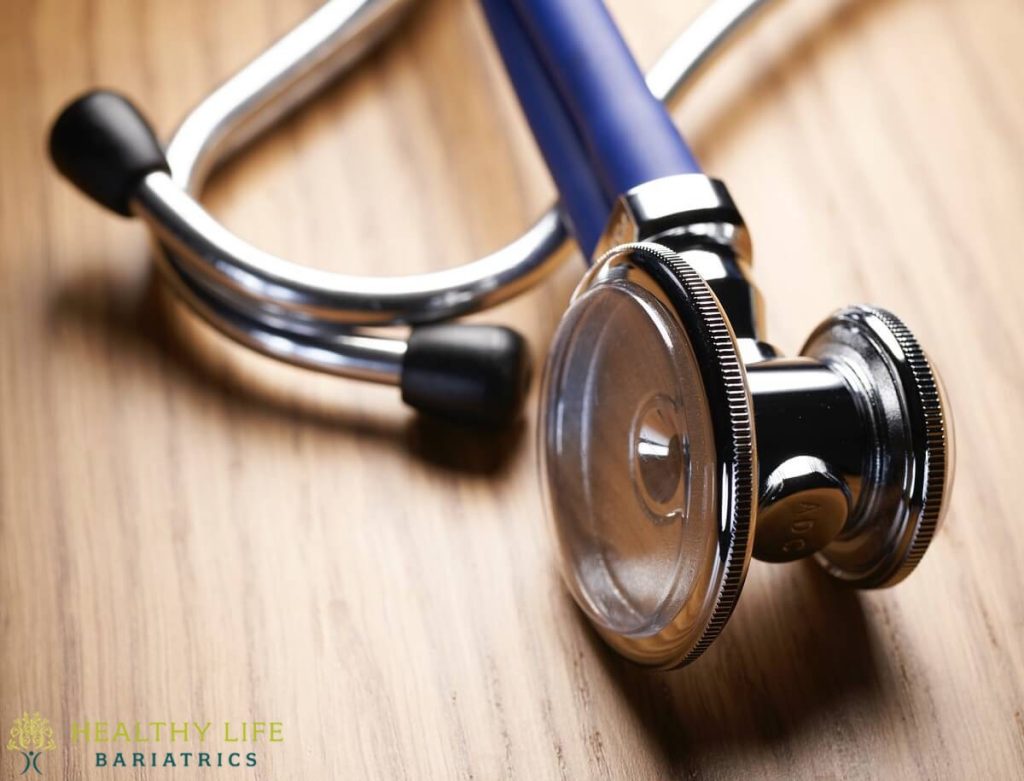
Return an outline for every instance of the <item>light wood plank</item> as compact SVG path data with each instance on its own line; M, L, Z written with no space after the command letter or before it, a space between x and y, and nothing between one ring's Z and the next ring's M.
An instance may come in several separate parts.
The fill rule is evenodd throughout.
M392 392L276 366L213 335L155 284L141 227L102 215L56 177L43 155L46 127L65 98L98 83L135 95L166 134L195 100L310 10L310 0L12 0L0 27L0 493L0 728L30 708L57 725L59 749L44 759L48 777L105 778L86 746L68 744L67 724L84 720L273 720L284 722L284 744L258 746L257 778L657 778L1006 778L1024 775L1024 604L1019 596L1024 545L1015 501L1024 433L1024 266L1018 257L1024 238L1024 7L1016 0L789 0L767 15L674 110L710 171L728 181L751 226L772 338L790 352L830 309L862 300L892 308L913 327L943 372L958 422L959 473L948 523L914 577L894 590L859 595L835 587L811 566L754 564L740 606L722 638L696 666L667 675L643 673L610 655L585 628L554 574L535 481L532 409L521 427L492 438L417 423ZM217 179L209 201L230 226L261 246L325 268L396 273L460 263L515 236L554 195L473 2L440 0L422 7L395 43ZM540 356L581 268L573 258L552 283L478 319L518 324ZM702 5L694 0L611 3L640 59L648 62ZM0 775L15 776L19 757L4 751ZM241 777L238 770L194 775Z

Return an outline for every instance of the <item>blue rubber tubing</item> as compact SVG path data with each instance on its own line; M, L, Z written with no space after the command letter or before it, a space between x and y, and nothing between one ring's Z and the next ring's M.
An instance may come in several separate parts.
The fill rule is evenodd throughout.
M700 172L700 167L663 106L648 90L643 75L601 0L482 0L492 31L521 104L555 182L580 247L588 258L600 237L615 198L645 181L676 174ZM604 196L598 199L593 192L594 179Z
M641 183L668 175L700 172L700 167L661 102L650 93L643 76L618 29L601 0L510 0L544 62L550 78L559 90L563 104L572 116L607 195L614 198Z
M534 47L514 8L505 0L480 0L490 29L531 130L558 189L563 212L568 219L569 227L588 261L595 245L603 231L614 197L607 195L593 167L583 141L556 85L551 81L539 53Z

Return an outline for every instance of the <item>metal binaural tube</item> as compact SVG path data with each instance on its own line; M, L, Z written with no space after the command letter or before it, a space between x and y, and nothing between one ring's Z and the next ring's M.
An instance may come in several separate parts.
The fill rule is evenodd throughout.
M177 270L209 286L244 295L245 306L257 319L261 310L271 306L281 317L294 313L307 322L312 317L329 324L384 325L436 322L494 305L522 291L535 281L541 265L561 244L562 227L553 230L558 216L548 214L525 235L496 253L458 268L398 277L375 277L337 274L290 262L258 249L226 229L163 172L155 172L141 181L133 201L133 210L169 250ZM511 263L528 256L537 263Z
M398 302L400 310L390 316L390 323L432 321L490 306L518 292L541 278L566 235L557 211L553 208L543 215L528 232L505 247L464 267L426 274L354 282L355 277L319 272L312 287L328 308L345 310L332 319L356 322L366 313L370 322L378 320L372 315L384 309L376 299L402 290L431 289L434 300L441 291L454 288L450 304L421 311L426 294ZM292 40L289 50L278 52L275 59L293 58L294 68L280 64L273 74L260 65L263 55L201 103L183 123L167 148L174 182L180 185L187 179L189 192L199 193L206 175L224 157L258 134L255 128L269 127L299 101L256 100L270 90L281 95L293 90L306 99L338 73L323 67L315 69L307 61L327 39L343 49L357 45L365 52L368 45L365 39L332 37L324 30L313 40ZM664 54L649 75L660 99L670 98L742 21L768 0L749 0L720 2L711 6ZM245 258L239 258L205 227L180 234L187 247L193 239L206 249L219 253L220 267L245 267ZM182 199L168 199L168 189L146 195L143 210L160 207L164 215L173 214L191 219L195 215ZM407 0L367 0L357 3L330 0L318 14L331 6L365 14L367 6L405 7ZM203 274L213 272L211 258L195 253ZM298 272L299 281L305 278L295 263L279 268L287 278ZM332 298L333 291L352 289L350 300ZM339 15L324 22L342 26L346 20ZM333 61L351 64L339 52ZM291 33L268 52L290 40ZM394 20L378 11L376 18ZM499 292L511 287L509 296Z
M198 193L217 166L306 102L354 66L393 31L412 7L414 0L329 0L215 90L190 112L167 145L166 154L175 182L188 192Z
M359 353L338 336L354 326L431 323L487 308L521 293L546 276L560 259L558 251L567 237L561 210L553 206L525 234L490 255L459 267L429 273L387 278L354 276L310 269L261 252L226 230L188 194L199 194L208 174L222 161L313 95L359 59L395 25L410 0L329 0L324 6L204 100L185 120L167 148L172 175L152 174L142 182L131 208L155 230L164 250L167 270L183 282L175 287L205 293L202 303L192 294L185 297L205 318L234 338L238 331L230 322L241 317L251 337L245 343L277 359L283 356L266 346L294 336L309 347L302 365L346 375L351 352L352 376L366 379ZM741 23L769 0L717 0L668 48L648 75L648 83L657 98L672 97ZM262 339L258 330L265 329L272 339ZM396 378L381 374L381 381L396 382Z

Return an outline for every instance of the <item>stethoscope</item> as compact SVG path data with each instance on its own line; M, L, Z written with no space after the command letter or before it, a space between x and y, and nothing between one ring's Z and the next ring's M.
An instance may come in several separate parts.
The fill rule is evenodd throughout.
M797 359L783 358L763 337L762 298L750 278L750 246L742 218L722 182L704 176L662 105L764 0L719 0L706 9L644 78L600 0L480 0L530 128L559 190L561 202L510 245L459 268L395 278L349 276L306 268L261 251L226 230L195 200L211 170L358 61L396 26L410 0L331 0L194 108L164 151L146 121L124 97L106 90L88 93L65 108L51 131L50 152L59 170L92 199L120 214L142 218L153 233L161 264L174 288L203 318L237 341L276 359L337 375L400 386L403 400L422 411L476 423L503 423L516 415L529 379L525 341L511 328L445 322L504 301L545 278L570 232L591 264L555 334L542 383L538 439L541 477L564 580L595 628L617 651L646 666L673 667L695 660L721 632L737 601L751 557L786 562L812 555L835 578L858 587L888 586L909 575L925 553L948 504L953 465L951 423L937 375L914 336L899 319L882 309L856 305L836 312L814 330ZM394 324L413 326L406 340L365 330Z

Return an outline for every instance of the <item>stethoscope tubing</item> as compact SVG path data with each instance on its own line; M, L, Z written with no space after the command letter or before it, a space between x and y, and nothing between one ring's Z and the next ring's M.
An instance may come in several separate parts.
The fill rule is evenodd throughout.
M524 60L540 60L561 101L564 114L569 115L586 156L584 163L598 179L604 192L604 209L583 219L581 213L594 205L573 202L573 193L560 190L561 204L573 218L575 236L586 258L590 256L606 223L612 204L622 194L647 181L678 174L699 173L699 166L660 100L653 96L625 41L601 0L505 0L504 5L514 9L530 40L513 39L520 45L501 47L505 63L535 136L542 134L553 113L537 111L536 103L528 99L537 85L520 80L518 63ZM580 158L557 146L541 146L547 163L556 182L580 175L576 169ZM507 18L491 24L492 35L503 36ZM488 0L488 6L503 5L499 0Z
M585 255L589 256L589 251L580 237L597 237L604 229L610 202L569 105L564 100L560 87L554 82L517 11L507 0L481 0L489 26L535 140L548 166L560 195L560 206L568 221L571 232L584 248Z
M157 237L175 287L210 324L266 355L308 368L385 383L398 383L405 340L355 333L353 327L436 322L489 307L520 293L545 277L564 256L558 252L567 237L561 209L552 206L524 235L484 258L453 269L393 278L363 277L315 270L264 253L225 229L194 198L221 157L233 154L352 65L392 28L409 0L332 0L215 91L187 117L167 148L172 174L153 173L143 181L132 204L133 212L144 219ZM647 76L647 85L657 99L670 99L730 35L768 0L718 0L671 45Z

